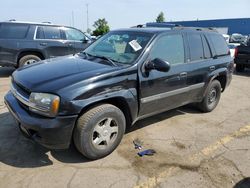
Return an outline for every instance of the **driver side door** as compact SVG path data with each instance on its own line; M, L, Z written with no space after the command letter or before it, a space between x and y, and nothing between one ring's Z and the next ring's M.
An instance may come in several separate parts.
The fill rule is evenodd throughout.
M186 49L184 43L184 36L181 34L168 34L159 37L152 45L151 49L149 53L149 57L144 63L141 70L139 70L140 87L139 91L140 99L140 109L139 116L146 116L151 115L181 106L187 103L186 98L188 92L187 85L187 79L188 65L186 62L186 57L185 53ZM170 70L167 72L162 72L155 70L146 71L144 68L144 64L157 58L169 62L170 66Z

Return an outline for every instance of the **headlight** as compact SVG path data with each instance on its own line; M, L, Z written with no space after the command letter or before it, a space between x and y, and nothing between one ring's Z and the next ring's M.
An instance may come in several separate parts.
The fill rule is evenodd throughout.
M29 109L32 111L36 113L50 117L54 117L57 115L60 103L60 97L52 94L40 93L31 93L31 94L29 98L29 104L30 102Z

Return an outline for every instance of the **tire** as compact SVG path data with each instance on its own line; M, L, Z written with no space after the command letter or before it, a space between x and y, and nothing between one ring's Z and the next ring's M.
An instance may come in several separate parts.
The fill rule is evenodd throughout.
M211 84L208 87L207 93L206 94L202 102L198 104L199 109L204 112L210 112L215 109L219 102L221 94L221 85L219 81L217 80L213 80Z
M236 64L236 71L239 72L243 72L245 68L244 65L238 64Z
M28 55L24 56L20 59L18 64L20 68L21 67L37 62L41 60L38 56L34 55Z
M78 151L86 157L86 158L94 160L107 156L115 150L121 141L125 131L126 126L126 122L125 117L122 111L118 108L112 105L108 104L103 104L98 106L94 107L85 113L81 116L79 118L76 124L73 137L75 145Z

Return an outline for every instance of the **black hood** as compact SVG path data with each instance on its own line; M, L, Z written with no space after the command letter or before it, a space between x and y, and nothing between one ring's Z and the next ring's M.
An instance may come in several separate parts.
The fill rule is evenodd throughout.
M84 59L77 55L73 56L67 56L48 60L42 61L33 65L21 68L17 70L13 73L13 77L14 81L20 84L29 90L33 92L53 92L57 90L87 79L106 73L111 72L118 69L122 67L117 67L106 64L98 63L100 62L91 61Z

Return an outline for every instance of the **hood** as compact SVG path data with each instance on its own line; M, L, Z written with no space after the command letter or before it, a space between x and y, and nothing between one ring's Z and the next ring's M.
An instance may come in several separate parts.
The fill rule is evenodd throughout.
M86 60L77 55L73 56L67 56L48 60L42 61L26 67L21 68L15 71L12 76L14 81L20 84L32 92L53 92L60 89L84 80L95 77L95 76L114 71L122 67L117 67L105 64L99 62Z

